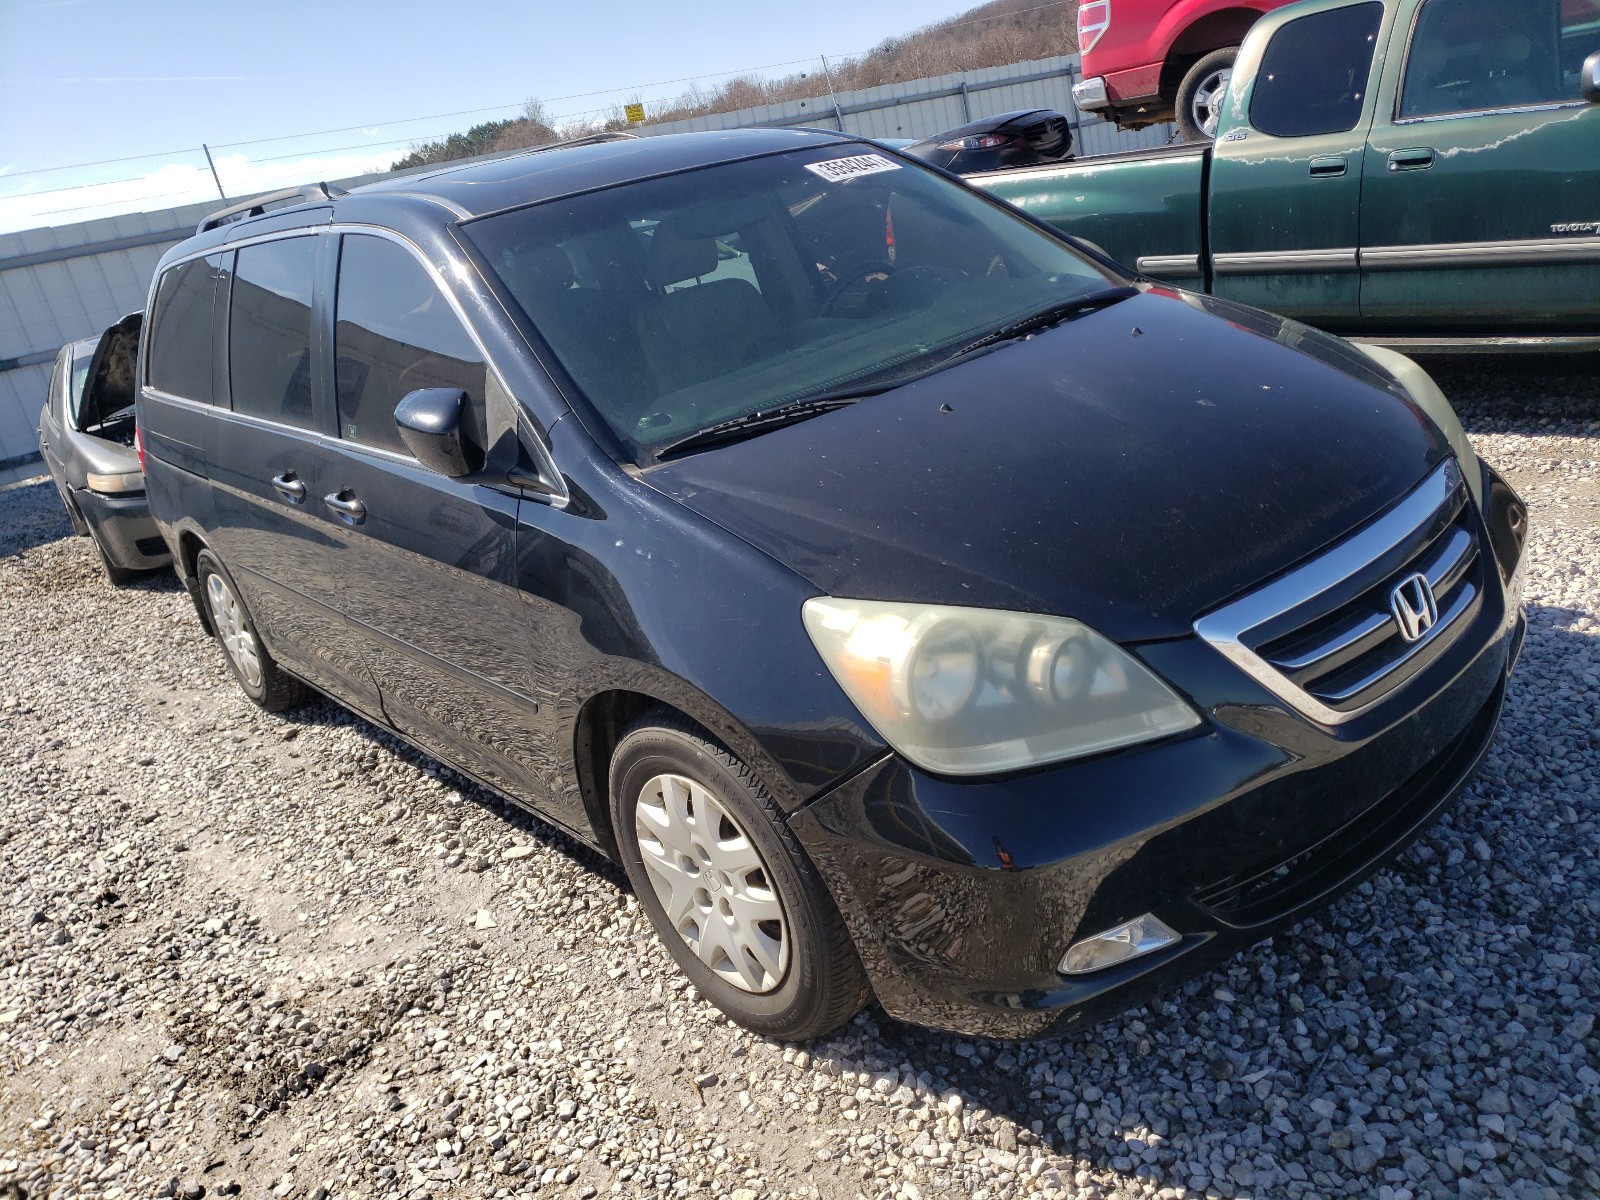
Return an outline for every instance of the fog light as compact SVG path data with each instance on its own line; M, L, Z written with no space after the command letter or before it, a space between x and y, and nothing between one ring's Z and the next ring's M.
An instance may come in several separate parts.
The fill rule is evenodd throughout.
M1145 915L1074 944L1063 957L1058 970L1065 975L1081 975L1107 968L1156 951L1180 941L1180 935L1151 913Z

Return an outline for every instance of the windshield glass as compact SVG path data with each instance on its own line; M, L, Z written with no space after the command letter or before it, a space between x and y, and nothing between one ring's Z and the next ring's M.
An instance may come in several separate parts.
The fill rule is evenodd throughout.
M640 461L709 426L825 392L877 383L934 366L985 334L1062 302L1103 290L1111 280L1101 267L958 184L868 146L844 144L732 163L547 202L469 223L466 232L601 418Z

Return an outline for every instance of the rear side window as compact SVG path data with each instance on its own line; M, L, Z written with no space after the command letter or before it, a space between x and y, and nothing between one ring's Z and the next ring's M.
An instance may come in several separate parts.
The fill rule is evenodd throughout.
M1581 66L1584 58L1600 48L1600 4L1595 0L1428 0L1418 15L1407 57L1400 109L1401 119L1567 101L1581 100Z
M1298 137L1350 132L1360 119L1383 12L1381 3L1367 3L1310 15L1287 23L1274 36L1264 53L1251 98L1250 121L1255 128L1273 136Z
M222 257L212 256L194 259L170 268L163 274L157 288L148 347L147 385L164 393L207 404L214 402L213 349L214 302Z
M315 235L269 241L239 248L232 287L229 329L229 379L233 411L308 429L314 424L310 342L312 293L317 243Z
M407 454L394 420L394 407L407 393L424 388L453 388L465 391L474 406L481 406L485 393L486 366L480 352L424 266L405 248L384 238L351 234L342 239L336 310L335 357L336 392L340 433L344 439Z

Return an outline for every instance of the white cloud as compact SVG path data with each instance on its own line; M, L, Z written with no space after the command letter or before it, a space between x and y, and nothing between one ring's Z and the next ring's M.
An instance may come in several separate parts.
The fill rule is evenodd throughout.
M62 188L40 188L34 180L6 179L8 187L22 186L22 190L0 197L0 233L70 223L132 212L150 212L210 200L222 205L209 169L203 164L171 164L132 179ZM240 155L223 155L216 158L217 170L231 202L277 188L373 173L387 169L405 150L393 149L323 156L312 154L277 162L253 162Z

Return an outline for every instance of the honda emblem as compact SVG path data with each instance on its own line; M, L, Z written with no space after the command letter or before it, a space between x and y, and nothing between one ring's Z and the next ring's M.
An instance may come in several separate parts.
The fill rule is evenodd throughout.
M1402 637L1408 643L1418 642L1438 623L1437 602L1431 584L1425 575L1418 573L1404 580L1392 590L1390 600L1391 610Z

